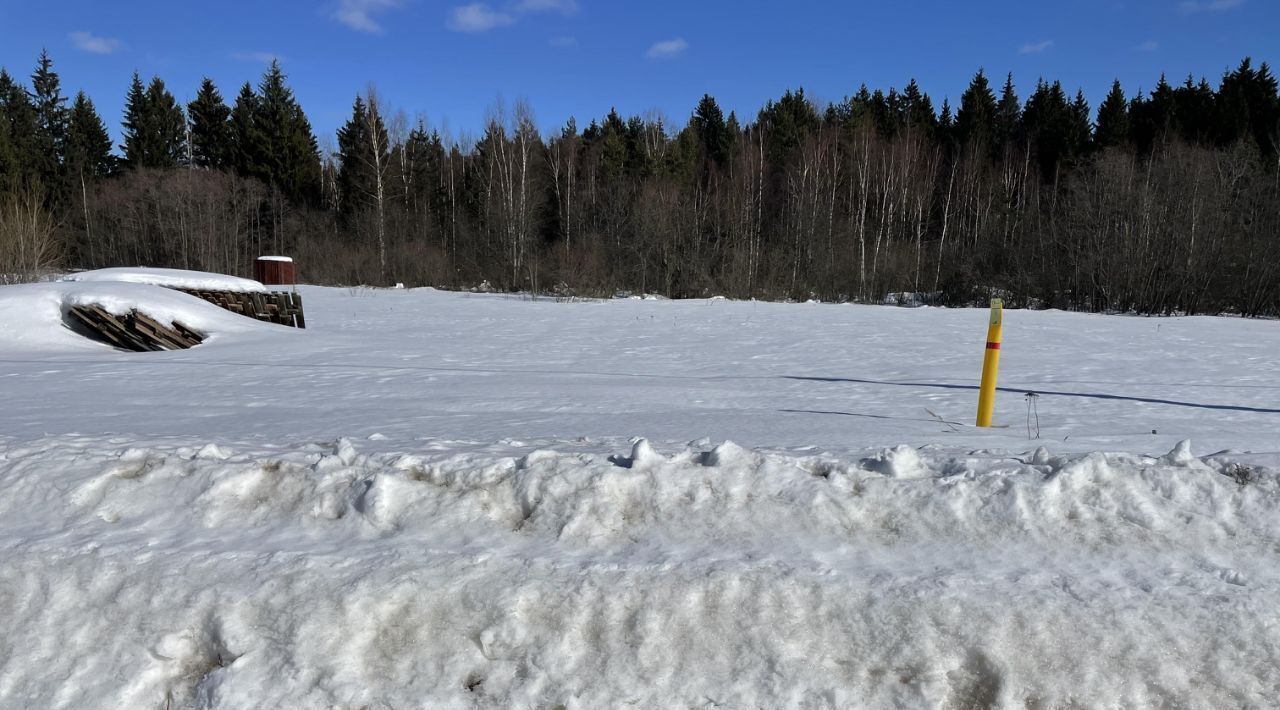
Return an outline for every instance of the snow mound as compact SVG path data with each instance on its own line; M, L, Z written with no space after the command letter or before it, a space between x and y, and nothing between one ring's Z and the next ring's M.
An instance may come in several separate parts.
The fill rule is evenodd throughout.
M241 454L207 441L113 448L102 440L62 437L19 447L0 445L0 530L9 538L23 530L43 531L0 557L0 598L8 599L6 663L0 697L45 707L415 707L610 707L931 707L1266 706L1280 685L1274 666L1280 646L1271 622L1280 593L1274 550L1280 541L1280 488L1275 471L1262 470L1245 486L1227 474L1233 462L1215 457L1174 462L1123 454L973 458L898 447L871 454L893 472L868 471L863 460L757 452L730 443L663 452L643 438L615 457L537 449L515 458L453 453L362 451L354 438Z
M206 272L160 268L143 268L115 267L69 274L62 281L81 282L117 282L143 284L190 290L205 290L247 292L264 292L268 289L257 281L226 275Z
M82 336L66 323L65 314L71 307L96 304L115 316L136 310L165 325L177 322L206 335L205 342L248 332L292 330L264 323L229 312L194 296L158 286L119 282L58 282L0 287L0 352L11 351L31 352L100 350L108 346Z

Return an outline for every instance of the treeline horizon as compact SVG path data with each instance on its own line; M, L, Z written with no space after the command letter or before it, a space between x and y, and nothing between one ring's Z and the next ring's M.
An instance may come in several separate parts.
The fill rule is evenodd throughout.
M573 120L544 134L526 103L494 106L478 139L452 140L384 104L372 86L356 95L333 154L324 154L278 63L229 99L207 78L184 107L157 76L146 82L135 72L127 95L118 156L102 116L82 91L69 99L48 55L42 53L27 84L0 68L0 277L13 280L49 269L142 265L249 274L259 254L294 256L306 282L334 285L419 285L588 296L633 292L671 296L875 302L902 298L943 305L972 305L998 294L1012 305L1098 311L1280 315L1280 98L1271 67L1245 59L1215 83L1190 77L1175 86L1162 77L1151 92L1129 96L1118 80L1098 107L1042 78L1023 99L1011 74L995 84L979 69L955 106L937 105L912 79L902 90L861 88L839 102L818 105L799 88L765 104L754 117L727 116L708 93L682 126L667 126L664 118L608 114L581 127Z

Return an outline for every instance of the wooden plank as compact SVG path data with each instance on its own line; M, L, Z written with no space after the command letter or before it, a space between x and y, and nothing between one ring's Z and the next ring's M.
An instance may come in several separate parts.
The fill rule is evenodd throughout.
M95 303L85 306L76 306L69 310L69 314L73 319L108 343L127 350L142 352L170 349L185 349L203 342L203 335L179 323L174 323L172 329L143 314L133 311L123 315L113 315Z
M249 292L214 291L202 289L175 289L206 301L226 310L249 318L305 329L305 319L300 295L290 291Z

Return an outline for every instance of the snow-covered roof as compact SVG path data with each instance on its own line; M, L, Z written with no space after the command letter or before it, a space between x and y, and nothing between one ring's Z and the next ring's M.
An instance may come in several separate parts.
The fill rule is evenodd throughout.
M211 338L256 331L256 337L286 329L273 326L232 313L197 297L154 285L120 282L64 282L0 286L0 355L18 352L38 352L47 353L101 349L102 345L83 337L66 326L63 314L73 306L98 305L111 314L120 315L136 310L167 326L176 321Z
M91 282L121 282L152 285L193 290L211 290L245 292L266 292L268 289L258 281L215 273L174 269L134 267L116 267L75 273L64 277L62 281Z

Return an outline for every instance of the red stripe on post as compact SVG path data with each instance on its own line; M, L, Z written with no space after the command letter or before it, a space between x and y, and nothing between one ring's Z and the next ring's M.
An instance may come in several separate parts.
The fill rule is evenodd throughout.
M986 342L986 349L997 350L1001 349L1001 344L998 342Z

